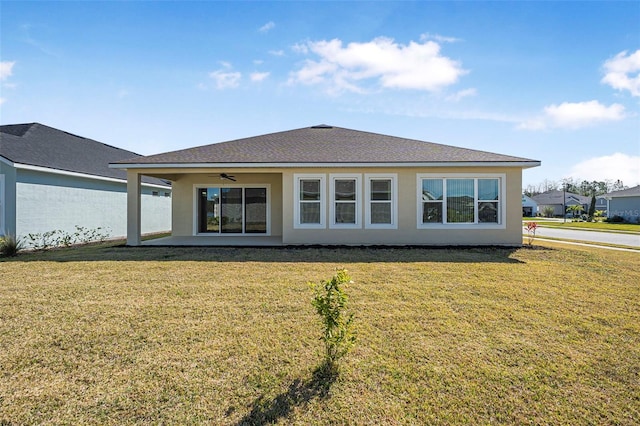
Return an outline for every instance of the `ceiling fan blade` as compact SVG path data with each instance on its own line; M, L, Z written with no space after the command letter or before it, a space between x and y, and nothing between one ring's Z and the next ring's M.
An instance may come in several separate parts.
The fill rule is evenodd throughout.
M235 182L237 180L234 177L234 176L229 175L225 173L221 173L220 176L221 178L230 180Z

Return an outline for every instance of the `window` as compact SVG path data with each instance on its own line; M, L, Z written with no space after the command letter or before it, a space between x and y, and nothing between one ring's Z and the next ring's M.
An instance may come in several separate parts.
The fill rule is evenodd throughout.
M421 195L422 203L422 223L442 223L444 206L443 197L443 179L424 179L422 182L422 191Z
M268 234L268 208L267 187L196 187L197 207L197 233L216 234Z
M295 210L294 212L295 228L325 228L325 175L320 175L294 174L295 184Z
M397 215L397 197L396 174L385 175L371 174L365 174L365 228L397 229L396 219Z
M499 179L478 179L477 183L478 187L478 223L499 223L499 187Z
M445 179L446 191L446 219L447 223L475 223L474 192L474 179Z
M348 174L333 174L329 176L331 181L330 192L331 204L330 206L331 228L357 228L361 227L360 210L360 175Z
M425 227L453 224L468 225L503 225L502 221L504 204L501 199L503 176L477 176L473 177L462 175L447 177L427 175L418 175L418 227Z

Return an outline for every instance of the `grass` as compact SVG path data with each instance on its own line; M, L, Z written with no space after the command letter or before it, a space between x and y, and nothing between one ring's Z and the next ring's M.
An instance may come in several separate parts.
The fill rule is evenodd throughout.
M573 222L569 219L565 222L554 220L547 220L540 218L532 218L528 219L524 219L522 223L535 222L540 226L547 227L570 228L577 228L587 230L594 230L614 232L635 233L640 234L640 224L639 224L596 222Z
M580 247L571 248L536 242L532 249L297 249L123 248L113 243L21 255L0 261L0 421L3 425L34 424L385 424L607 424L636 425L640 420L640 259L639 254ZM340 375L327 374L322 365L321 326L310 302L313 295L306 282L330 278L336 267L346 267L355 282L348 288L359 342L341 362Z
M616 249L634 250L640 252L640 247L618 244L603 242L597 242L581 240L577 240L564 238L559 238L546 236L544 237L537 236L533 238L538 242L547 241L555 241L569 243L585 244L594 246L603 247L618 248ZM525 233L524 240L525 238L525 244L528 244L528 237Z

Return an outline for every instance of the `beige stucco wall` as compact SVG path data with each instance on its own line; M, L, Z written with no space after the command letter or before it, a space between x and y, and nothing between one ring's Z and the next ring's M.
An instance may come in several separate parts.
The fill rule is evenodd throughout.
M498 169L478 168L409 168L397 169L367 168L346 170L341 169L288 169L283 174L283 243L288 244L392 245L480 245L484 244L499 245L520 245L522 241L521 176L521 168L502 168ZM362 173L371 173L396 173L398 180L398 220L397 229L365 229L364 225L359 229L330 229L327 222L327 229L294 229L294 174L303 173L326 174L327 194L330 173ZM422 173L453 174L506 174L505 186L506 216L503 222L505 229L484 229L477 225L447 225L446 229L418 229L417 175ZM326 217L329 218L329 203L326 203Z
M356 169L338 167L334 168L231 169L204 171L200 169L167 169L154 171L153 176L172 180L172 236L193 236L195 215L195 186L225 186L259 184L269 184L271 236L282 236L283 244L302 245L307 244L348 245L520 245L522 241L522 213L521 202L522 170L518 168L459 167L455 168L360 168ZM296 229L294 225L294 174L326 174L326 194L328 199L330 175L341 173L357 173L362 175L361 183L364 195L364 173L396 173L398 186L398 214L397 229L365 229L363 216L361 229L330 229L329 224L329 202L325 203L327 222L325 229ZM451 174L481 175L492 174L505 176L502 202L506 204L506 213L500 227L484 227L480 225L448 225L444 228L432 228L422 229L418 228L417 175L426 173L437 174L444 176ZM219 173L235 174L237 182L220 181ZM361 211L364 216L364 199L361 199Z

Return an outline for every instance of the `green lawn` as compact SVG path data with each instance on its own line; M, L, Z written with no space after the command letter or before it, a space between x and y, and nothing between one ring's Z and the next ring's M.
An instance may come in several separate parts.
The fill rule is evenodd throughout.
M640 260L639 254L589 248L569 248L537 241L532 249L316 249L126 248L110 244L22 255L0 262L0 423L4 425L41 424L340 424L549 424L560 425L599 424L637 425L640 421ZM356 318L358 343L342 362L340 375L328 377L316 372L322 361L319 321L310 303L312 293L306 282L329 278L337 267L346 267L355 282L347 289Z
M540 218L523 218L523 224L530 222L536 222L539 226L548 227L557 227L578 228L588 230L595 230L615 232L636 233L640 234L640 224L611 223L601 222L573 222L569 219L565 222L554 220L547 220Z

